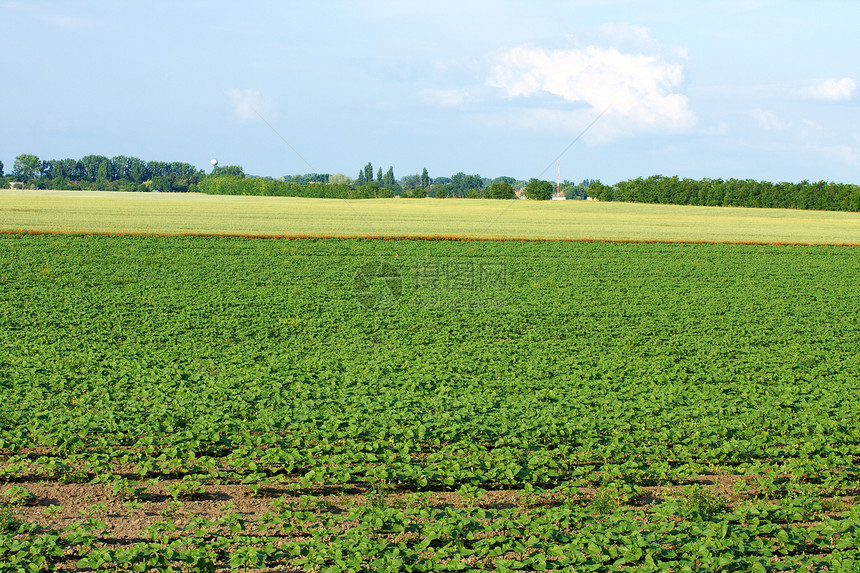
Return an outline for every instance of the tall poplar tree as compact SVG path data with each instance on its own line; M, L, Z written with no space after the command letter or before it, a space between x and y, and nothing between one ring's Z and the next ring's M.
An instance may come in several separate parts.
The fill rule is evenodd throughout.
M382 184L385 186L394 186L396 182L393 170L393 166L390 166L388 170L382 179ZM380 170L381 173L381 167Z

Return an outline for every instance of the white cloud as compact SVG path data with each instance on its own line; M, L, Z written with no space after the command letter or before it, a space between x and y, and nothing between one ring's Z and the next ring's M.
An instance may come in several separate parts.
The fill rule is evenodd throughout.
M244 121L255 119L258 114L267 114L271 109L271 104L269 100L261 96L259 91L247 89L229 89L227 93L238 119Z
M823 101L844 101L852 99L857 91L857 84L851 77L846 77L838 80L834 79L826 79L818 81L803 88L798 91L798 95L804 99Z
M762 129L769 130L785 130L790 128L792 124L781 119L775 113L771 111L759 109L750 110L749 115L755 120Z
M686 96L676 91L683 83L683 69L680 64L663 61L657 57L641 53L624 53L615 49L604 49L592 45L584 48L551 50L522 46L505 51L492 68L486 80L487 85L502 89L509 98L527 98L543 92L559 96L567 102L589 106L593 118L594 110L608 110L602 126L604 140L609 132L614 137L641 133L686 131L691 129L697 121ZM645 29L632 29L634 36L645 43L649 38ZM581 112L574 112L572 116L582 117Z
M860 167L860 148L843 145L838 145L834 146L824 146L817 149L818 152L826 157L839 161L853 167Z
M468 97L466 92L462 90L425 89L418 92L419 98L426 104L446 107L459 106L465 103Z

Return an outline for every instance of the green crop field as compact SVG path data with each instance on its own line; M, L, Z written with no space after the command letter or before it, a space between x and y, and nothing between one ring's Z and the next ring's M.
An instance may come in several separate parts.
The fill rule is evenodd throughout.
M844 246L462 241L61 235L0 234L0 571L74 570L137 571L360 571L529 570L600 571L853 571L860 560L860 427L860 314L860 249Z
M26 230L88 232L181 233L340 236L431 236L516 238L699 241L735 242L739 241L832 244L849 243L860 244L860 213L609 203L586 201L526 201L411 199L348 200L103 192L1 191L0 196L0 230Z

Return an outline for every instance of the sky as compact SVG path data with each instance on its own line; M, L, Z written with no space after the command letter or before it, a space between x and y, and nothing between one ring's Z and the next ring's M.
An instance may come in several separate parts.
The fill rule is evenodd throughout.
M860 3L855 0L782 1L753 0L680 2L611 0L477 1L201 1L0 0L0 158L8 175L18 154L31 153L43 159L79 158L88 154L186 162L208 171L213 157L222 165L242 165L248 174L274 177L315 172L356 175L368 161L400 177L427 169L431 177L471 174L555 180L559 164L562 180L598 179L606 183L659 174L686 177L860 183Z

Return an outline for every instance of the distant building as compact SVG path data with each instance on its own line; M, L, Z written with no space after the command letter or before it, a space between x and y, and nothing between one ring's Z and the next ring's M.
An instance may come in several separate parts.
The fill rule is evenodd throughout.
M25 183L21 182L9 182L10 187L8 188L13 189L23 189Z

